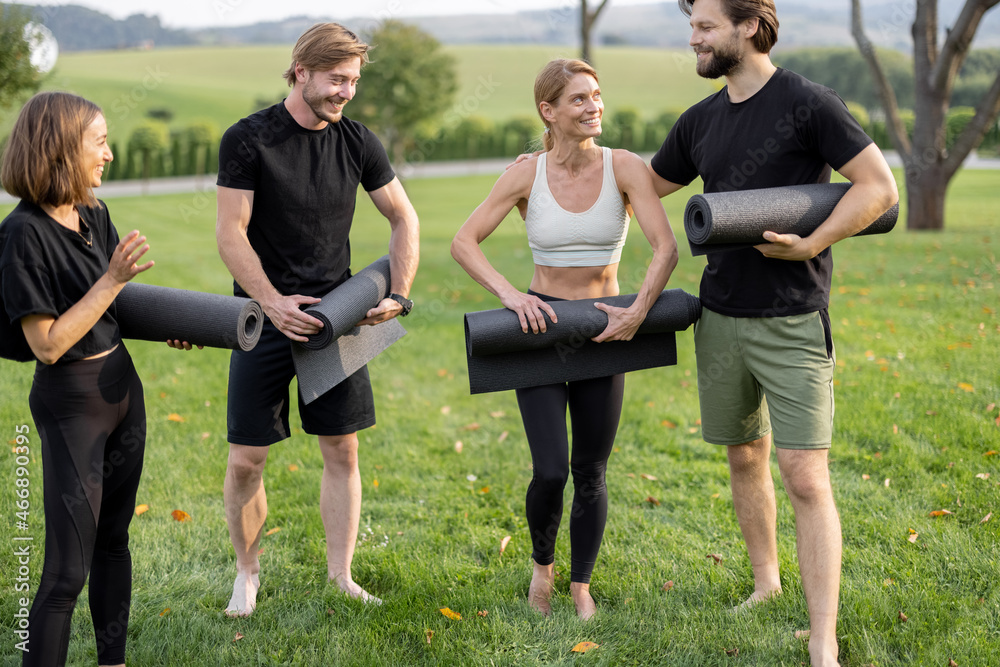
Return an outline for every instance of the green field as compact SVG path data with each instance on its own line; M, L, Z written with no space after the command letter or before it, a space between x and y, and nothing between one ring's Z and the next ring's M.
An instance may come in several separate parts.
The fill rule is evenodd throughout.
M150 109L170 109L175 115L170 125L181 128L195 121L210 120L220 131L257 109L254 105L257 98L279 100L288 92L282 74L289 64L292 45L156 49L147 51L84 52L63 54L43 88L69 91L91 99L104 109L112 140L124 141ZM537 71L552 57L575 57L577 53L568 47L540 46L472 46L446 46L445 50L456 57L460 87L454 109L459 115L478 114L496 121L505 121L515 116L534 115L532 88ZM691 53L623 47L598 49L595 56L609 113L623 106L633 106L652 119L668 108L684 109L713 91L711 83L696 76ZM8 134L16 109L0 115L0 137ZM371 67L377 67L378 49L373 50Z
M314 440L296 428L292 439L272 448L267 473L270 513L263 542L260 606L249 620L223 617L235 569L223 511L227 353L217 350L181 353L153 343L128 343L145 386L150 434L138 500L151 508L133 521L134 592L127 658L132 665L769 665L807 664L806 644L793 635L808 623L797 571L790 504L778 486L779 551L785 595L740 616L726 611L752 591L751 570L735 519L724 451L701 441L691 333L678 335L679 365L629 374L617 447L608 467L609 523L592 586L599 614L586 625L576 619L568 592L569 542L564 529L557 544L557 592L552 619L540 618L526 604L531 549L523 514L531 463L513 393L468 395L461 314L500 305L450 259L447 246L455 230L490 189L492 176L411 181L406 185L422 221L422 260L407 337L371 365L380 423L360 436L364 503L353 576L386 604L373 609L348 599L326 583L322 527L317 509L321 460ZM917 234L898 229L886 236L847 240L837 247L831 314L837 346L837 414L831 468L845 535L839 634L843 665L988 665L1000 654L1000 450L998 353L1000 338L996 172L962 172L951 187L946 232ZM226 293L231 285L213 240L214 198L203 194L110 200L112 216L121 231L137 227L148 235L157 264L144 281ZM522 224L511 217L486 244L485 252L516 285L526 288L532 271ZM11 441L18 425L32 424L26 401L33 368L4 361L0 375L0 428ZM351 241L357 268L385 253L389 228L370 205L362 205ZM15 609L11 544L0 551L0 665L19 664L9 630ZM74 614L69 664L95 664L94 642L85 592ZM650 252L635 225L622 260L622 292L636 291ZM42 545L41 460L33 440L31 536ZM682 244L681 262L668 285L696 293L703 260L690 257ZM14 475L5 472L0 507L5 522L14 522ZM693 189L666 199L667 212L680 236L682 207ZM32 591L37 584L42 555L36 550L31 561ZM569 652L581 640L601 645L583 656ZM173 509L188 511L193 520L180 524L170 517ZM451 621L438 611L447 606L463 616ZM499 547L506 534L513 537L502 556Z

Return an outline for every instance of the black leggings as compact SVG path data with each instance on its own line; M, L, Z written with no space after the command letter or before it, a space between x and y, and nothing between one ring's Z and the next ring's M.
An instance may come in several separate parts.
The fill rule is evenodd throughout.
M45 523L45 555L41 580L29 614L29 652L23 653L23 665L62 665L66 661L72 611L90 573L89 599L100 665L124 663L131 590L131 559L128 547L128 527L134 511L145 446L146 420L142 386L128 353L122 344L106 357L47 366L38 363L28 401L42 445Z

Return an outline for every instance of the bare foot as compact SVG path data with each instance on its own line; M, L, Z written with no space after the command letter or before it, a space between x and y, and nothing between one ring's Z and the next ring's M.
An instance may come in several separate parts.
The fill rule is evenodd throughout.
M554 585L554 564L543 565L534 562L533 573L528 593L528 602L531 607L545 616L549 616L551 612L551 605L550 600Z
M744 601L730 610L732 613L739 613L750 609L759 604L781 595L782 591L779 587L778 589L766 591L756 590Z
M250 575L240 572L234 582L232 596L224 613L230 617L245 617L251 615L256 606L256 597L260 586L258 573Z
M370 594L357 584L351 578L337 577L331 577L330 581L337 584L344 593L353 598L361 600L364 604L381 605L383 601L379 598Z
M583 621L589 620L596 612L596 605L592 597L589 592L589 583L582 583L572 582L570 586L570 590L578 616Z
M838 649L835 636L828 641L824 641L818 637L814 638L810 636L809 645L810 660L812 667L839 667L839 663L837 659Z

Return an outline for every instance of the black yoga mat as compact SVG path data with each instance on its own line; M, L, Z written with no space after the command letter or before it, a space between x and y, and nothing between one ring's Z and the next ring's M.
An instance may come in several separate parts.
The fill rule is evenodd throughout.
M196 345L232 349L250 350L256 345L261 333L264 317L259 303L251 299L130 282L124 286L115 301L118 324L123 338L153 341L180 340Z
M396 318L373 326L356 326L388 293L391 285L388 256L383 256L324 296L320 302L306 309L307 313L324 322L324 328L307 343L292 345L293 358L298 379L299 391L307 405L358 370L407 333Z
M851 183L826 183L694 195L687 203L684 215L684 226L693 256L748 247L768 242L762 236L764 231L808 236L826 219L850 187ZM855 236L886 233L893 229L898 217L898 203Z
M547 322L547 332L538 334L522 332L517 314L505 308L465 314L465 327L470 390L473 394L595 378L642 369L676 364L675 332L684 330L700 317L701 305L697 298L677 288L661 292L633 340L596 343L589 340L602 332L607 325L607 315L593 306L596 301L619 307L628 307L637 298L635 294L607 298L549 302L557 316L558 323Z

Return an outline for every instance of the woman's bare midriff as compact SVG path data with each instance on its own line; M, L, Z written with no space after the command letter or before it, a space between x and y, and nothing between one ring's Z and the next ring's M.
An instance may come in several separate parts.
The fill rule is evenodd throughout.
M571 300L615 296L619 294L617 275L618 263L603 266L583 267L556 267L536 265L534 274L530 287L535 292L549 296Z
M101 358L107 356L116 350L119 344L117 344L111 348L107 350L84 358L84 360L88 360Z

